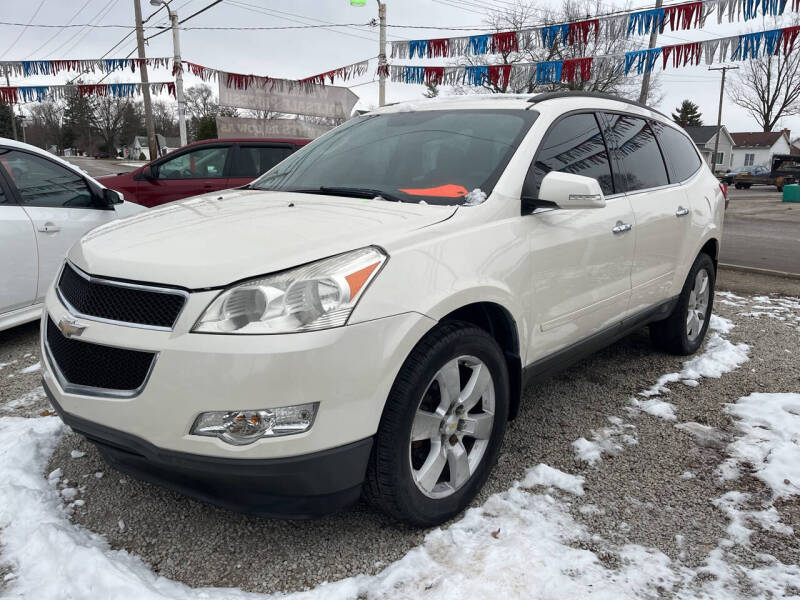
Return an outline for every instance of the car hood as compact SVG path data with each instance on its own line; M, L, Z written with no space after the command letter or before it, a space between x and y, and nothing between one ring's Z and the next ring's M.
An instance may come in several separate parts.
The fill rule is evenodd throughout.
M447 219L457 210L457 206L439 206L281 192L249 190L229 190L182 200L98 227L84 236L69 252L69 259L89 273L95 275L179 286L194 289L222 286L243 279L281 270L368 245L380 245L403 234Z

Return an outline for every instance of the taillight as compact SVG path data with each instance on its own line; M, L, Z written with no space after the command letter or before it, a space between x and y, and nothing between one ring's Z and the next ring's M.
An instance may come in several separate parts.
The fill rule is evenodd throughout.
M722 193L725 200L725 208L727 209L729 201L728 198L728 187L724 182L720 182L719 187Z

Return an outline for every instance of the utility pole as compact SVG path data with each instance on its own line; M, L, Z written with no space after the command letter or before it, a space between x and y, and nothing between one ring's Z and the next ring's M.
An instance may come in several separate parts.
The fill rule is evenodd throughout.
M378 60L379 70L379 107L385 106L386 101L386 79L385 68L387 64L386 53L386 4L378 0L380 32L379 35L379 56Z
M180 145L184 147L187 143L187 137L185 117L185 103L183 85L182 68L182 64L179 35L179 21L177 12L172 10L169 5L165 0L150 0L150 4L154 6L164 6L168 12L171 23L173 37L174 57L174 64L177 70L175 74L176 84L176 92L178 107L178 115L180 139Z
M133 0L135 13L137 46L138 46L138 56L141 60L140 69L142 88L143 101L145 112L145 120L149 151L151 161L157 159L159 154L153 123L152 109L148 75L147 68L145 61L146 57L145 53L143 27L140 0Z
M717 128L715 137L714 152L713 152L711 169L714 174L716 173L716 163L718 151L719 139L721 129L722 111L726 74L727 70L735 70L740 67L729 67L725 67L713 68L709 67L709 71L722 71L718 112Z
M650 70L646 70L643 76L641 90L639 99L639 103L646 104L649 90L651 74ZM654 23L650 35L648 47L650 49L654 48L656 44L658 35L658 25ZM663 0L656 0L655 9L657 10L661 8L663 4Z
M11 104L11 119L13 139L18 141L18 137L16 123L16 117L14 113L14 108ZM7 87L11 88L10 84L9 73L9 68L7 65L4 70Z

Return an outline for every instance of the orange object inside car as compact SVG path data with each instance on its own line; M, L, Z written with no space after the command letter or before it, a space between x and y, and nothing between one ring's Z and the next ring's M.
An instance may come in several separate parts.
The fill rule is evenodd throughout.
M429 188L400 188L400 191L404 192L409 195L422 196L442 197L455 198L465 196L468 192L468 190L462 186L453 184L447 184Z

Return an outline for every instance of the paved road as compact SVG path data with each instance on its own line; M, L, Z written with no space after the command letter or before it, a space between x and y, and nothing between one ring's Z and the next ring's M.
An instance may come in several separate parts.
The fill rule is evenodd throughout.
M730 190L730 204L726 213L725 226L720 261L723 263L795 273L800 273L800 204L785 203L781 202L781 194L768 187L745 190Z
M85 171L90 175L94 177L98 177L106 175L112 175L120 173L132 171L136 168L133 164L128 164L124 161L120 161L79 157L65 157L65 160Z

